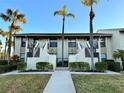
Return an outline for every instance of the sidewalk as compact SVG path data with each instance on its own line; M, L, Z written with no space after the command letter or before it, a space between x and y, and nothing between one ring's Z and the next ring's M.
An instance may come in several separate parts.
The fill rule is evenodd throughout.
M43 93L76 93L74 85L72 80L71 75L69 71L55 71L52 75L52 76L49 81L46 87L47 88L45 88Z

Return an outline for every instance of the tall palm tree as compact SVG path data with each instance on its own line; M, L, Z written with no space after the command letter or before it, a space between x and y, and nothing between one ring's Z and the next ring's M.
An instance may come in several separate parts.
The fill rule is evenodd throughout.
M3 13L0 14L0 16L4 21L8 21L12 23L11 24L9 28L8 41L8 58L10 62L11 50L11 44L12 38L12 34L15 33L16 29L21 29L20 26L15 25L18 23L16 22L26 23L26 20L24 14L21 13L17 10L15 10L15 11L11 9L7 9L6 13L5 14Z
M114 59L119 59L120 58L122 62L123 68L124 70L124 50L119 49L116 51L114 51L113 56Z
M93 5L94 3L98 3L99 0L81 0L82 4L86 6L90 7L90 11L89 15L90 19L90 41L91 49L90 47L91 55L91 66L92 64L91 69L94 70L94 56L93 43L93 20L95 16L94 10L93 9Z
M54 12L54 16L57 15L62 16L63 20L62 29L62 64L63 66L64 58L64 33L65 19L66 17L70 17L75 18L75 15L71 13L68 13L67 10L67 6L65 5L64 4L63 8Z

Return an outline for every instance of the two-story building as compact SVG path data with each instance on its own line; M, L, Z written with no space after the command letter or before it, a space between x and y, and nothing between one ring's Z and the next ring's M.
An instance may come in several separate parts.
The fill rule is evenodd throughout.
M61 33L25 33L23 34L17 34L15 37L15 54L19 55L21 59L22 60L27 62L27 68L30 69L35 69L36 67L36 63L39 62L48 62L53 64L54 66L54 68L59 67L68 67L69 62L89 62L90 66L91 64L90 49L90 45L89 38L90 34L88 33L65 33L64 38L64 61L62 64L62 38ZM113 53L116 49L123 49L124 51L124 29L101 29L103 30L98 30L97 33L94 33L94 56L94 62L103 61L107 59L113 59L112 55Z

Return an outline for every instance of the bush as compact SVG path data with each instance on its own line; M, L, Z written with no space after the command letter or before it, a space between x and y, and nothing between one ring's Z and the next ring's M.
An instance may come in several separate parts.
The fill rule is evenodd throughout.
M8 61L6 60L0 60L0 65L8 65Z
M17 65L0 65L0 73L3 73L12 71L17 69Z
M122 70L121 67L120 62L115 62L115 70L113 71L118 72L120 72Z
M115 62L112 60L107 60L104 62L107 62L108 70L113 71L115 70Z
M44 70L50 71L48 70L53 70L53 65L47 62L39 62L36 64L36 68L39 70L43 70L46 71Z
M18 62L17 65L17 69L20 70L26 70L27 64L26 62Z
M121 70L121 66L119 62L114 62L114 60L107 60L106 63L107 61L108 70L118 72L122 71Z
M71 62L70 64L69 62L69 67L71 71L89 71L90 69L89 63L87 62Z
M105 72L103 71L107 70L107 63L105 62L99 62L95 63L95 65L96 71Z

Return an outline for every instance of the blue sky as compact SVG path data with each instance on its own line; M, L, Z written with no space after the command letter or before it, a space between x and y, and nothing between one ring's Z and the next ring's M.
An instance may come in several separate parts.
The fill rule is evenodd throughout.
M62 5L67 5L68 9L68 11L75 14L76 18L77 19L67 18L66 21L65 28L65 32L89 32L89 8L85 6L84 7L80 1L81 0L0 0L0 12L4 12L9 8L13 9L17 9L19 10L26 15L27 23L28 24L22 25L21 23L21 25L23 29L22 33L33 32L39 32L44 33L44 32L48 33L57 32L61 32L62 18L58 16L53 16L54 11L62 8L64 6ZM124 26L124 10L123 12L124 6L124 0L100 0L100 2L96 5L94 5L95 14L96 14L94 21L94 31L95 33L97 29L108 28L123 28ZM8 31L8 29L9 23L6 23L0 19L0 28L2 28L4 30ZM1 35L0 37L1 39Z

